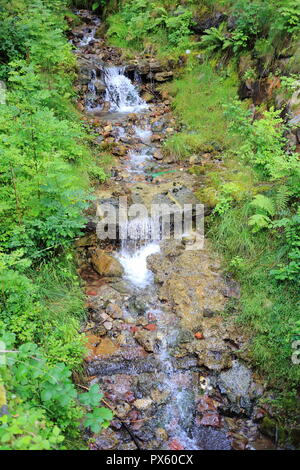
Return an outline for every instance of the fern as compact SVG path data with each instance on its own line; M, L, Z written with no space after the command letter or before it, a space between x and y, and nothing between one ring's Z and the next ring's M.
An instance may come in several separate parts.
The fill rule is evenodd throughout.
M269 217L263 214L257 214L259 213L252 215L249 219L248 224L253 227L253 232L255 233L264 228L268 228L270 226L271 220Z
M283 185L282 185L277 188L275 195L273 197L276 210L276 212L281 212L285 210L287 206L290 195L290 190L287 186Z
M257 194L251 204L251 206L260 210L261 211L265 212L266 214L270 216L274 216L275 214L275 208L274 203L271 198L268 197L261 194Z

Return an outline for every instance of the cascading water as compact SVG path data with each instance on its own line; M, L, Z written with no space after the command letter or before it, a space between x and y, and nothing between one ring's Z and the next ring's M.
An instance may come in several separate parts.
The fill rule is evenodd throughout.
M126 224L122 229L126 231L127 236L122 240L121 249L119 255L119 259L125 271L125 278L129 280L135 287L142 289L144 288L153 281L153 274L147 267L147 257L160 251L159 240L160 242L160 230L157 222L149 218L135 218Z
M104 81L106 86L105 101L110 102L110 111L125 113L137 112L145 110L149 107L144 100L139 95L137 89L128 77L125 76L125 67L116 66L112 67L106 67L103 69Z
M78 46L81 48L88 46L91 42L95 40L95 35L98 27L100 23L100 21L99 19L95 17L93 22L93 26L91 27L87 27L82 39L79 43Z

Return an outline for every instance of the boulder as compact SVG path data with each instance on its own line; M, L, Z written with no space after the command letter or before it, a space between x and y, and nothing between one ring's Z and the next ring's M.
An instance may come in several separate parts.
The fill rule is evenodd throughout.
M112 256L108 255L105 251L100 249L96 249L92 256L92 265L96 272L102 276L113 277L121 277L123 274L123 268L119 261Z
M156 73L154 75L154 80L160 82L164 82L173 78L173 74L174 75L172 71L164 71L166 72L162 72Z

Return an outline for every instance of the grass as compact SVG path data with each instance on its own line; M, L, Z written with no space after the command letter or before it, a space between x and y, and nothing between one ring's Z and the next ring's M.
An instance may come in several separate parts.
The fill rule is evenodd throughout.
M38 329L39 341L46 353L48 359L54 363L61 362L65 362L73 369L80 369L82 360L85 353L85 343L84 336L80 334L80 326L85 318L84 296L76 270L72 252L66 252L58 258L43 263L38 271L31 271L31 277L39 288L40 303L42 306Z
M272 404L282 410L292 419L298 414L296 397L300 381L300 367L292 363L292 344L299 319L299 293L293 284L280 283L270 276L270 271L281 262L284 255L284 242L281 234L269 231L263 231L253 234L247 221L252 213L250 203L255 195L269 188L270 183L266 181L250 166L241 161L238 154L239 138L233 138L228 131L227 124L223 114L223 105L236 96L237 78L231 68L217 70L211 63L197 64L193 61L188 63L185 72L175 81L162 86L173 98L174 111L182 123L182 132L167 139L165 151L172 153L179 159L188 159L191 154L219 149L219 154L222 158L222 162L219 166L212 162L190 168L192 172L199 176L199 187L197 194L200 200L212 209L229 198L229 207L224 206L224 211L210 216L207 220L207 236L213 240L215 248L223 255L224 269L234 276L241 286L241 300L228 311L251 337L248 354L253 366L257 367L271 387L277 390L276 399Z
M224 216L215 218L212 222L209 233L218 248L223 254L227 268L242 285L242 293L240 303L240 312L238 319L252 335L251 348L251 355L254 362L270 381L272 385L284 390L290 390L300 384L300 368L291 361L292 351L292 344L296 323L299 319L299 299L297 288L291 285L280 284L271 277L270 270L280 262L282 255L280 239L272 237L268 232L260 232L253 236L248 225L249 206L245 203L237 207L230 209Z
M206 152L228 148L232 141L232 136L228 135L226 122L223 113L223 105L235 97L237 92L237 77L233 70L229 69L224 69L221 75L216 74L214 70L213 65L208 62L203 64L197 64L196 59L191 59L187 65L185 71L177 80L162 87L173 97L173 104L174 110L183 125L183 131L169 138L165 143L165 151L172 154L178 159L184 159L192 153Z

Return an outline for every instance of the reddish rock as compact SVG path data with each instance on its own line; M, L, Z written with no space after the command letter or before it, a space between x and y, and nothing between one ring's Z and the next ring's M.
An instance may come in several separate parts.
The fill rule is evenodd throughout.
M200 400L197 409L200 413L203 413L209 411L216 411L217 409L217 405L215 401L210 397L207 395L204 395Z
M97 292L93 290L87 290L86 293L86 295L92 296L96 296L97 294Z
M130 331L134 333L138 331L140 329L136 326L131 326L130 329Z
M220 427L221 423L220 415L216 414L218 413L206 412L208 413L205 413L199 423L201 424L199 425L207 426Z
M149 324L144 327L144 328L150 331L155 331L157 328L158 327L154 324Z
M203 333L199 332L198 332L194 334L195 338L199 340L204 339Z
M172 450L184 450L184 446L178 441L175 439L173 439L169 444L169 448Z

